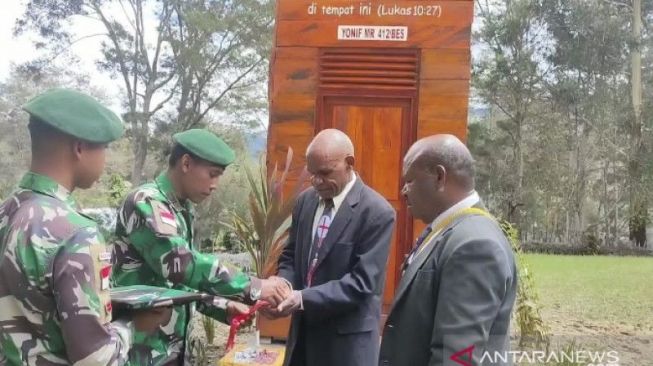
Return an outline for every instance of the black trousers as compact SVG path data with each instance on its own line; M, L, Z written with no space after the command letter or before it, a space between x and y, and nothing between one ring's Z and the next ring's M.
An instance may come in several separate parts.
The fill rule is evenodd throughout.
M299 332L295 346L292 353L290 361L289 366L307 366L306 348L306 326L303 317L300 322L299 328Z

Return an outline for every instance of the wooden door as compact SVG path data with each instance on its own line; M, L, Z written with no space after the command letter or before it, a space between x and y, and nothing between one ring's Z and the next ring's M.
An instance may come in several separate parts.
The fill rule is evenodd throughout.
M356 170L364 182L385 197L395 209L397 213L397 223L390 251L383 298L383 314L387 313L392 302L396 285L399 279L401 265L405 254L409 249L407 245L411 242L409 237L413 227L408 220L406 205L401 196L401 162L412 134L413 102L412 98L326 96L321 102L321 108L319 128L336 128L346 133L352 140L355 146Z

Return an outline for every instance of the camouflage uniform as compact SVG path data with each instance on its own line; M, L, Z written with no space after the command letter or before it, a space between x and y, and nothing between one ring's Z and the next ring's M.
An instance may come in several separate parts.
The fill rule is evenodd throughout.
M117 240L114 246L115 261L113 279L117 286L140 285L147 285L185 290L197 290L214 295L242 295L251 283L249 276L222 262L214 255L201 253L193 249L193 210L192 205L188 200L183 204L177 200L172 184L164 172L153 182L142 185L129 195L119 211L116 230ZM181 364L188 323L194 311L194 306L175 306L170 324L162 326L157 335L148 337L137 333L134 346L130 352L130 362L137 365ZM225 310L200 303L197 310L219 320L226 319Z
M111 322L111 304L109 296L109 283L111 255L94 221L80 213L69 192L50 178L33 173L27 173L22 179L18 189L0 207L0 247L2 251L0 266L0 365L121 365L126 362L131 341L132 331L129 322Z

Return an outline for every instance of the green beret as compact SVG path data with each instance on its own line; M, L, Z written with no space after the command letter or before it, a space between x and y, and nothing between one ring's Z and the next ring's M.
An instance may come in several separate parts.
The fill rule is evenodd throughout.
M218 165L226 167L235 160L235 153L223 140L208 130L202 129L191 129L183 132L178 133L173 136L174 141L188 150L198 157Z
M73 90L63 89L51 89L34 98L23 106L24 110L41 121L66 134L93 143L108 143L116 140L122 136L124 130L121 120L117 115L90 96Z

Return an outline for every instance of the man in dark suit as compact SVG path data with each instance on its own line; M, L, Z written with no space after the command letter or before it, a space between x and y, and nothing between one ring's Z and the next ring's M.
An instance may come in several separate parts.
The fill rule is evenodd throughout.
M382 196L364 184L354 171L354 150L351 140L341 131L330 129L319 133L310 144L306 153L308 170L311 175L312 187L301 194L294 209L288 242L279 261L279 275L290 283L294 289L291 295L275 309L275 316L292 315L291 329L287 345L285 366L363 366L376 365L378 358L381 297L384 286L385 270L395 219L394 209Z
M485 211L474 188L474 175L473 158L463 143L452 135L435 135L418 141L409 150L404 160L403 173L405 184L402 191L412 215L428 225L404 264L404 272L384 328L379 364L397 366L480 365L485 352L489 352L494 361L495 352L503 352L509 349L509 324L517 287L517 273L511 246L496 221Z

